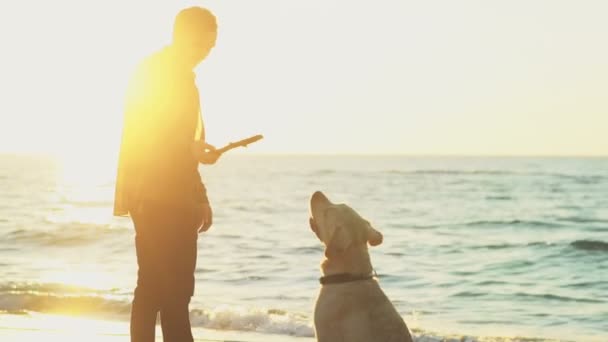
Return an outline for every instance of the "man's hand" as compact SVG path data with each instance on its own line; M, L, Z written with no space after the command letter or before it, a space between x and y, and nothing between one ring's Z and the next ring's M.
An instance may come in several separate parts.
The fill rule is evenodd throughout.
M205 142L201 140L197 140L192 143L191 148L192 153L194 158L200 163L205 164L213 164L220 158L221 154L216 152L216 148L212 145Z
M198 230L199 233L205 232L211 227L213 219L213 212L211 207L210 204L206 203L202 203L199 208L202 214L202 218L200 227Z

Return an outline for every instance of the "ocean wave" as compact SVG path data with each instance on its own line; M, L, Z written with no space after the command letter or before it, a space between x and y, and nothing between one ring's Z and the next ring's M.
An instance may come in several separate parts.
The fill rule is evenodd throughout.
M512 171L494 170L459 170L437 169L422 169L418 170L388 170L384 173L399 175L509 175L520 174Z
M603 252L608 252L608 242L593 240L577 240L572 242L559 243L555 243L544 241L536 241L524 243L506 243L486 244L474 245L467 248L475 250L494 250L509 249L535 247L542 248L558 247L562 248L566 245L578 250L596 252L596 251ZM392 255L391 253L387 253L387 255Z
M7 312L32 312L53 313L75 315L106 316L109 315L127 315L130 311L130 304L128 301L113 299L99 295L57 295L45 293L16 293L8 292L0 294L0 310Z
M584 229L588 232L608 232L608 224L607 226L601 227L591 227Z
M552 246L552 243L547 242L543 241L533 241L535 242L521 243L505 243L491 244L477 245L470 248L475 249L482 249L495 250L515 248L530 247L543 246L541 247Z
M0 313L9 314L26 314L30 312L99 317L127 320L131 309L130 296L112 296L110 292L106 292L84 288L80 288L58 284L5 284L0 286ZM314 337L314 331L308 317L300 314L290 313L280 309L254 309L220 308L212 310L195 308L191 312L192 326L221 330L252 331L263 333L308 337Z
M491 195L485 197L486 200L497 201L504 201L513 200L513 197L504 195Z
M555 219L563 222L578 223L601 224L607 224L608 226L608 220L598 219L587 217L572 216L568 217L559 217Z
M581 298L572 297L566 296L562 296L554 294L543 293L541 294L519 292L512 295L514 297L526 300L542 300L543 302L548 301L570 302L587 303L591 303L595 304L600 303L604 303L605 301L597 299Z
M60 246L65 247L85 244L99 241L114 235L119 234L131 233L130 231L122 229L114 229L108 224L102 225L98 224L75 222L71 222L48 229L16 229L5 234L4 241L9 241L49 246Z
M453 297L457 297L474 298L487 296L490 294L483 292L466 291L462 291L451 295Z
M469 298L492 297L496 296L501 297L508 297L513 299L526 300L540 300L544 302L549 301L570 302L583 303L600 304L606 302L602 300L595 299L572 297L546 293L542 293L538 294L534 293L528 293L520 292L508 294L500 294L484 292L472 291L461 291L451 295L452 297Z
M580 250L589 251L593 251L608 252L608 242L593 240L579 240L572 242L570 245L576 249Z
M554 173L552 174L547 174L554 177L562 178L574 181L575 183L587 185L597 184L600 183L606 179L604 176L598 175L574 175Z
M113 299L102 296L73 296L27 293L2 293L0 297L0 312L8 314L26 314L33 312L98 317L108 317L127 320L131 309L130 299ZM314 331L307 318L275 309L265 310L258 309L252 310L224 309L215 310L193 309L190 314L192 326L221 330L245 331L306 337L314 337Z
M608 291L608 283L604 281L579 281L581 282L577 282L561 285L561 287L566 288L584 289L587 288L600 288L600 289L604 288Z
M547 221L533 220L509 219L511 220L482 220L466 221L459 223L424 224L410 225L411 229L433 229L440 228L463 227L471 227L475 228L482 227L486 228L503 227L511 228L512 227L521 227L528 228L532 227L549 228L555 228L564 227L565 224Z
M128 313L129 305L130 304L118 299L121 295L117 289L100 290L57 283L16 283L11 282L0 284L0 311L11 312L26 312L31 311L38 312L72 314L89 314L93 315L113 313L120 314Z
M10 283L0 285L0 314L27 315L31 312L97 317L101 317L105 319L128 321L131 307L130 298L112 298L108 292L59 284L19 284ZM314 337L314 328L310 317L304 314L291 312L281 309L243 308L226 306L212 309L202 308L193 308L190 312L191 323L193 327L198 327L217 330L251 332L299 337ZM503 337L497 338L438 334L414 327L411 331L415 341L421 342L436 342L451 341L456 342L499 341L503 342L514 341L549 341L544 339L534 338L517 338ZM464 292L460 296L479 297L485 294L472 292ZM539 295L548 299L563 298L551 295ZM515 294L527 296L539 296L527 294ZM488 322L480 320L480 324Z
M30 283L9 282L0 284L0 294L7 293L28 293L51 294L60 294L64 295L75 294L101 294L114 293L117 289L104 290L94 289L90 288L58 283Z
M465 226L472 227L476 227L497 226L520 227L531 227L554 228L561 227L564 225L557 223L545 221L529 220L511 219L513 220L484 220L472 221L462 224Z
M480 227L488 228L499 227L521 227L528 228L532 227L549 228L553 228L564 227L564 224L546 221L513 219L509 220L483 220L467 221L459 223L426 224L416 224L408 226L413 229L432 229L441 228L464 227L471 227L475 228Z
M284 310L270 309L265 310L257 309L249 310L234 308L222 308L211 311L196 309L191 311L191 325L218 330L253 331L261 333L276 334L303 337L314 337L314 330L308 318L304 316L285 312Z
M493 244L481 245L470 247L473 249L484 249L493 250L506 249L520 247L524 245L518 244L505 243L501 243L499 244Z
M564 179L571 181L578 184L589 185L601 183L607 179L607 177L600 175L587 174L587 175L550 172L526 171L487 169L483 170L477 169L466 170L462 169L431 169L403 170L393 169L383 171L384 174L395 175L420 175L453 176L503 176L538 177L546 177Z
M296 254L313 254L315 255L321 252L323 252L323 247L320 245L316 245L312 246L305 246L297 247L293 248L293 253Z
M505 281L497 280L483 280L475 283L476 286L499 286L508 285L509 283Z

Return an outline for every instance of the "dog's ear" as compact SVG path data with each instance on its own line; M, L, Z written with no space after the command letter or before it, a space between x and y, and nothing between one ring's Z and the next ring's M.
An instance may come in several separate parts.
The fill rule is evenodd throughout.
M383 241L383 236L380 232L375 229L370 225L368 225L367 230L367 240L371 246L375 246L380 245Z
M331 258L343 253L352 243L352 237L350 233L349 235L348 229L340 225L333 226L333 233L330 238L326 246L325 255L327 258Z
M309 220L310 229L314 232L318 239L321 240L321 238L319 234L319 229L313 217L310 217Z

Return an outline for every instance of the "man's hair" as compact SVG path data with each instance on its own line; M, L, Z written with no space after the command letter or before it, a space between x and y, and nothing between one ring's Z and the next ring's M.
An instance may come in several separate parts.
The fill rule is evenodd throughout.
M217 23L215 15L207 9L195 6L183 9L176 16L173 29L173 37L174 39L179 36L208 32L213 32L217 31Z

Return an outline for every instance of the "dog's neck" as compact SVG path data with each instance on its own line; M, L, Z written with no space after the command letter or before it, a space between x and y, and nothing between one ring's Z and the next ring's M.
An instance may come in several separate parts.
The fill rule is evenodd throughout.
M367 249L367 245L362 246L351 246L342 253L337 255L334 255L329 258L326 257L321 264L321 271L324 276L336 274L347 273L355 275L364 275L371 274L372 270L371 260Z

